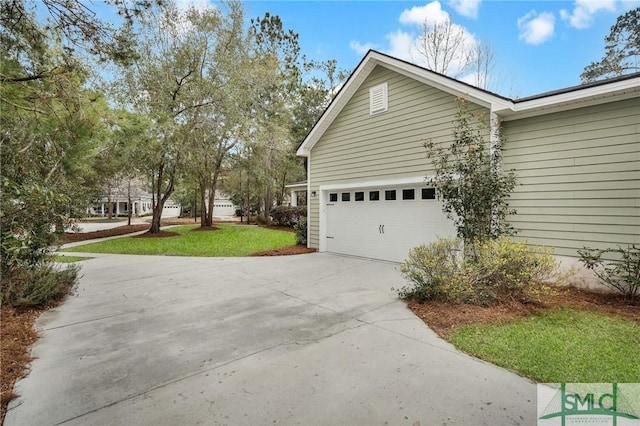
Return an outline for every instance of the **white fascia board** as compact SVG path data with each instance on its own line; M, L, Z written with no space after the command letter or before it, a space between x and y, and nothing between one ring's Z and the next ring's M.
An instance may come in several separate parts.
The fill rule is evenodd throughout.
M422 176L415 176L403 178L381 180L354 182L349 182L334 184L327 184L318 186L320 191L327 191L357 188L389 187L400 186L417 185L422 184L427 185L427 180L433 176L420 175Z
M500 109L507 109L513 107L513 102L459 82L438 74L402 61L385 58L387 60L380 65L420 82L456 96L465 98L476 104L489 108L493 110Z
M627 99L640 96L640 77L632 79L586 88L521 102L515 102L514 107L507 110L495 110L504 120L510 120L523 118L582 107L591 106L614 101Z
M297 156L308 157L311 150L343 108L377 64L377 60L374 57L376 52L370 52L354 72L346 83L307 136L296 152Z

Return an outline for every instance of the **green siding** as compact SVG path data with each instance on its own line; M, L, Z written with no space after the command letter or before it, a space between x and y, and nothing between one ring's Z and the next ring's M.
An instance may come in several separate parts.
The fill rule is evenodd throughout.
M434 173L423 145L427 140L443 143L450 141L452 136L452 123L458 108L456 97L418 82L379 66L372 71L311 151L310 162L310 191L317 191L320 185L392 179L405 177L426 176ZM388 83L388 111L370 116L369 111L369 88L384 82ZM310 247L319 247L318 197L311 197L310 202Z
M640 99L636 98L596 106L580 108L553 114L504 122L504 133L507 140L504 162L505 169L516 169L519 184L510 203L519 212L510 220L519 231L519 236L528 239L529 243L554 247L558 255L577 256L576 251L584 246L601 248L640 242Z

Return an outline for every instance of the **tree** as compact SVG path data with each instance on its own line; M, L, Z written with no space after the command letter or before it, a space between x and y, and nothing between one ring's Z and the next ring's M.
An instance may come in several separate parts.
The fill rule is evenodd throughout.
M581 77L583 83L586 83L609 77L613 77L640 70L640 7L629 11L618 17L615 24L611 27L609 35L605 39L605 55L600 61L592 63L585 67Z
M140 17L140 31L136 41L137 49L137 57L133 63L121 70L121 80L115 82L119 92L119 98L126 108L144 116L152 125L153 130L150 135L148 164L147 169L152 182L153 208L153 215L150 233L159 233L162 212L164 205L175 189L175 184L185 146L185 139L193 129L194 123L187 120L187 112L198 108L203 105L203 101L197 99L198 75L201 57L199 53L201 46L189 38L190 27L196 24L192 19L196 16L183 14L172 3L163 8L148 10Z
M59 0L0 0L0 102L2 106L0 117L0 147L2 154L0 214L2 301L13 303L47 303L48 298L62 294L60 290L73 284L77 273L59 273L54 270L50 254L71 218L83 214L90 200L95 198L99 189L99 180L91 166L108 129L103 118L108 110L106 99L100 94L88 89L89 58L80 55L93 55L103 61L114 60L125 62L132 56L123 32L128 33L136 13L151 3L146 0L108 0L107 5L116 6L128 24L120 29L97 19L85 3ZM35 9L49 18L45 25L36 16Z
M435 187L438 199L442 200L444 210L449 218L453 220L457 229L458 237L464 241L467 254L472 253L474 245L506 235L512 235L514 231L512 227L507 221L507 216L515 214L515 210L508 205L508 198L517 183L513 169L504 173L499 166L505 141L499 134L494 134L490 143L486 142L487 127L482 117L475 116L469 111L466 100L460 99L453 132L453 140L449 146L443 146L430 141L424 143L428 154L435 167L435 177L429 179L429 183Z
M467 69L472 59L472 52L469 43L470 41L463 28L454 24L448 16L443 22L430 22L426 19L421 26L421 33L416 42L415 48L420 55L424 58L426 68L435 72L445 75L449 75L456 78L463 74Z
M471 74L472 78L471 84L481 89L488 90L494 86L495 74L495 67L496 63L495 58L495 53L492 47L487 43L478 41L473 44L470 53L470 60L468 66L468 70Z

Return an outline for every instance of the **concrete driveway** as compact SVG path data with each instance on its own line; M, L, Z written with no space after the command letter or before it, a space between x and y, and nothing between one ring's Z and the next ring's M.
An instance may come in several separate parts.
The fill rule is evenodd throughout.
M54 310L45 313L37 323L42 335L32 350L35 357L30 375L18 383L16 390L22 396L11 404L4 425L272 425L298 424L303 425L487 425L535 424L535 384L506 371L462 354L436 336L398 300L392 288L403 285L395 264L323 254L262 258L194 258L106 255L83 262L83 276L76 295Z

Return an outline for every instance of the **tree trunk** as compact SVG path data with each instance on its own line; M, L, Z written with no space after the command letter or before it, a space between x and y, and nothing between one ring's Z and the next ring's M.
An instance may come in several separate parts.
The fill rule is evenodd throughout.
M127 192L128 212L128 224L130 227L131 223L132 212L131 193L131 179L128 180Z
M163 195L161 191L162 182L164 177L164 163L159 166L157 178L152 183L155 187L154 199L158 201L154 204L152 222L151 228L148 232L152 234L160 232L160 226L163 207L168 199L174 191L174 185L175 173L171 173Z
M112 208L111 193L112 189L111 182L108 182L107 195L107 201L108 219L111 220L112 218Z
M199 184L200 192L201 206L200 219L200 223L201 227L205 227L208 220L207 217L208 210L207 205L206 186L206 182L204 179L200 179Z

